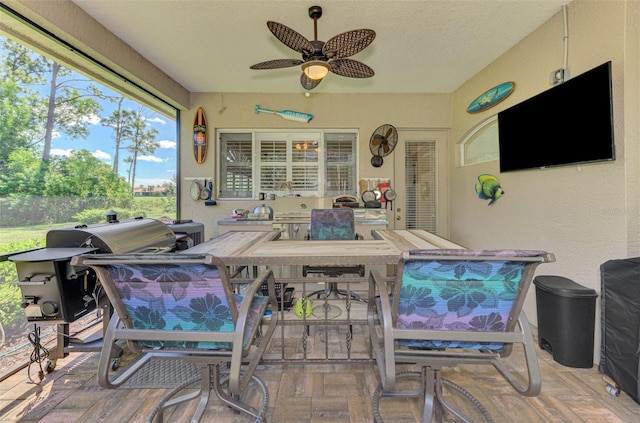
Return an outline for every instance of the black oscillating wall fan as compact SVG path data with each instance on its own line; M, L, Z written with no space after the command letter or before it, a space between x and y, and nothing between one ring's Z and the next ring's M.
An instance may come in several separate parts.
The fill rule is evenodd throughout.
M374 76L374 71L364 63L348 58L364 49L371 44L376 35L375 31L368 29L359 29L345 32L337 35L325 42L317 40L317 21L322 15L322 7L313 5L309 10L309 15L314 21L314 40L310 41L296 31L282 24L272 21L267 22L268 27L275 37L288 47L302 54L302 59L277 59L255 64L249 67L255 70L265 70L291 67L301 65L302 73L300 80L302 87L307 90L313 90L329 72L345 77L356 78L368 78Z
M396 128L389 124L385 124L378 127L371 136L369 145L371 153L373 154L371 161L372 166L379 167L383 164L383 157L389 155L394 149L398 140L398 134Z

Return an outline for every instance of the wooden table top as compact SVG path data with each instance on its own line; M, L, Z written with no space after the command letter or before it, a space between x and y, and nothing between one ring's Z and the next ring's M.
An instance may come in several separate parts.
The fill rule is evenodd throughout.
M452 242L423 230L396 231L392 230L372 230L373 239L338 241L278 240L280 232L245 232L231 231L184 251L189 254L208 253L219 257L229 265L308 265L331 266L371 264L397 264L401 253L409 249L462 248Z
M446 239L425 230L417 230L372 230L371 233L374 239L384 240L403 250L416 249L456 249L465 248Z

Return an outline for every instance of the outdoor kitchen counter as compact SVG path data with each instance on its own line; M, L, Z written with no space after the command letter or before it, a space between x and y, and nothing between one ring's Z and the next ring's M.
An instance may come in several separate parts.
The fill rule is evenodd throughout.
M310 212L303 211L289 212L274 212L273 220L257 219L236 219L229 217L218 220L218 235L222 235L228 232L235 231L256 231L261 232L274 231L281 232L281 239L296 239L300 240L305 238L309 231L310 223ZM355 216L355 228L357 233L362 235L366 238L371 238L369 234L372 229L386 229L390 223L388 222L385 209L354 209Z
M272 219L252 219L240 218L236 219L234 218L228 217L218 220L217 223L219 225L233 225L237 224L244 225L263 225L269 227L272 225L273 221Z
M236 219L229 217L217 221L217 225L218 235L221 236L229 232L234 231L257 232L268 232L273 231L273 220L267 219Z

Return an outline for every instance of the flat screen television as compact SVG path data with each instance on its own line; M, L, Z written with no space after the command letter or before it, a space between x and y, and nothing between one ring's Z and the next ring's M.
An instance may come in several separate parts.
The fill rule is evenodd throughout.
M611 62L607 62L505 110L498 113L499 150L500 172L614 160L615 156L613 121Z

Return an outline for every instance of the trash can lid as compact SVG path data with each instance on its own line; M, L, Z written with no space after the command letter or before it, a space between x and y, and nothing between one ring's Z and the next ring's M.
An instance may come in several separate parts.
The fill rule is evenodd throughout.
M597 297L597 294L595 290L581 285L565 277L548 275L535 276L533 283L535 286L543 291L563 297L576 298L588 298Z

